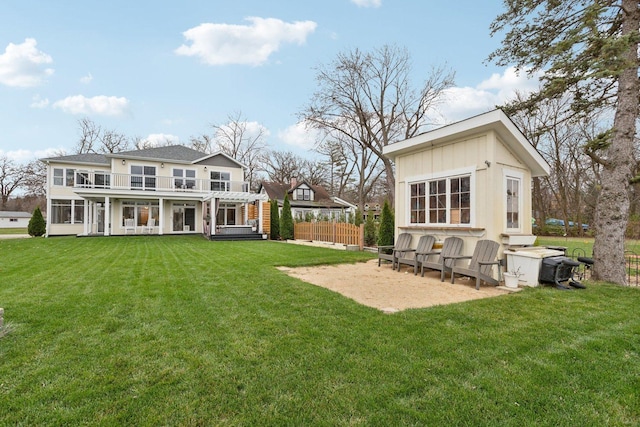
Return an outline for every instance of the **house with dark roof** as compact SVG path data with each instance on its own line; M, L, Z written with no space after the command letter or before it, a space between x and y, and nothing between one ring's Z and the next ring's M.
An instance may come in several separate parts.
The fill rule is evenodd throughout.
M262 201L267 197L249 191L248 183L244 181L246 166L223 153L206 154L182 145L176 145L108 154L77 154L41 159L47 166L47 235L101 235L105 236L148 233L165 234L202 233L208 238L253 237L262 238ZM248 217L250 211L254 213L252 218Z
M272 182L263 182L260 187L259 194L266 195L269 200L276 200L281 211L284 201L286 194L290 203L292 214L294 220L302 220L312 217L316 219L326 219L331 220L345 218L348 222L355 213L356 206L346 201L336 197L331 196L323 186L317 185L311 185L304 181L298 182L295 178L288 184L283 184Z

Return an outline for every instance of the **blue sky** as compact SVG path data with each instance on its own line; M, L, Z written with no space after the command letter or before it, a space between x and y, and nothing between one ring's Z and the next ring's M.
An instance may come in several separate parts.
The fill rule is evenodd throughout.
M512 94L515 88L526 90L536 84L514 74L513 70L484 63L487 56L498 47L501 39L489 37L489 24L502 10L502 0L459 0L451 3L438 0L289 0L285 1L243 0L233 2L212 0L153 1L143 0L80 1L70 0L6 0L0 7L0 153L21 162L49 155L54 150L71 151L79 138L78 120L86 116L104 128L144 139L188 142L191 137L211 132L210 124L224 124L229 116L239 112L255 127L264 127L270 148L303 153L311 148L311 139L297 123L297 115L315 92L315 67L328 64L339 54L356 48L367 51L391 43L408 49L412 59L414 85L422 84L432 67L445 64L456 72L456 87L449 92L439 119L443 124L489 110Z

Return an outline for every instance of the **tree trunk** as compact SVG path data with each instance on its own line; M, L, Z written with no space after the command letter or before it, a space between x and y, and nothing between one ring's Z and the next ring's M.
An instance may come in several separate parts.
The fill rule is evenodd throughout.
M387 184L388 186L388 197L390 206L394 209L395 205L395 175L393 165L390 159L386 158L387 157L382 156L382 158L385 170Z
M632 178L635 164L633 147L638 113L638 97L640 86L638 79L638 62L637 45L633 45L627 51L626 58L632 66L623 71L618 80L618 92L616 110L614 121L614 132L611 143L606 150L606 159L601 176L601 189L598 199L595 218L596 232L594 247L594 279L625 285L627 281L624 253L625 234L629 218L630 198L630 179ZM622 35L637 33L640 28L640 11L637 0L623 0L622 6L626 13L622 27Z

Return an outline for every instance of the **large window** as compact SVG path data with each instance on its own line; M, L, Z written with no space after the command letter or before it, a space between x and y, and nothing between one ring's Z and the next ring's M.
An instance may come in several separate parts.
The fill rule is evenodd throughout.
M520 205L521 199L520 195L522 178L514 176L505 176L506 202L506 219L507 229L518 230L520 229Z
M84 200L53 199L51 202L51 224L82 224L84 221Z
M418 224L459 225L469 225L471 221L471 175L459 175L461 176L446 177L418 182L410 183L410 224Z
M157 202L137 201L139 202L132 201L123 202L122 211L122 226L124 226L125 219L134 219L134 224L140 227L147 226L149 219L155 219L155 225L159 225L159 206Z
M194 189L196 185L195 176L196 178L196 171L192 169L173 169L174 184L175 188L182 189Z
M131 187L134 189L155 190L156 184L156 166L145 166L131 165Z
M225 172L213 171L210 173L211 185L211 191L230 191L230 172Z

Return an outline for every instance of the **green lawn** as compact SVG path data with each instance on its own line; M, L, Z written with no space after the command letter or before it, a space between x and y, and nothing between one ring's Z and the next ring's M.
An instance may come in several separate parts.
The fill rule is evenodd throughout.
M5 235L24 234L28 234L28 232L27 228L0 228L0 235Z
M640 289L590 283L585 291L563 291L542 287L494 298L388 315L358 304L335 293L294 279L275 269L279 264L289 266L362 261L374 255L270 242L209 242L197 237L131 237L0 240L0 307L5 307L5 336L0 338L0 425L381 425L455 425L558 426L637 425L640 421Z

